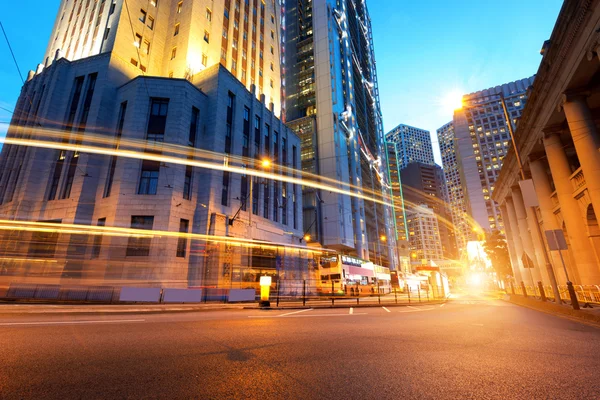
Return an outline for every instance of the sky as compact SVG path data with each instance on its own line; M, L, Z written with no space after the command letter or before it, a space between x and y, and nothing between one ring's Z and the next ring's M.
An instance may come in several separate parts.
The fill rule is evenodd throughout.
M425 1L403 0L367 0L372 23L377 64L379 89L385 132L402 123L429 130L432 134L437 162L441 164L434 131L452 119L452 109L442 103L450 92L470 93L536 74L541 58L539 51L544 41L549 38L563 0L431 0ZM23 12L23 4L16 1L4 1L0 18L12 47L23 77L42 60L58 8L60 0L27 0L27 16ZM13 110L22 84L10 54L5 38L0 34L0 137L6 132L11 114L4 109Z

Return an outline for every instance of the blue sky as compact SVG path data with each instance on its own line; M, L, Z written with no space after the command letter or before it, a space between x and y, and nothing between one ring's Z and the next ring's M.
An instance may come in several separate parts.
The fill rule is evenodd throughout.
M381 103L386 132L402 122L433 132L452 118L452 111L441 104L447 93L457 90L468 93L536 74L541 58L539 51L544 40L549 38L563 0L504 0L500 1L462 0L367 0L373 27ZM9 37L19 65L24 76L42 60L60 0L28 0L27 5L27 19L24 25L23 2L4 1L0 18ZM13 109L21 87L21 82L11 58L4 37L0 37L0 125L0 137L5 131L11 115L1 108Z

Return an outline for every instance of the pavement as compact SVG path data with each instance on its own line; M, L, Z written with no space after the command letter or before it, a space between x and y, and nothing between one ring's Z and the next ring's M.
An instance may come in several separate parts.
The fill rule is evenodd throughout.
M0 399L121 399L125 398L214 399L522 399L599 399L600 391L597 369L600 352L600 329L502 301L498 297L464 293L444 304L389 307L279 310L231 309L208 312L76 315L71 313L0 315Z

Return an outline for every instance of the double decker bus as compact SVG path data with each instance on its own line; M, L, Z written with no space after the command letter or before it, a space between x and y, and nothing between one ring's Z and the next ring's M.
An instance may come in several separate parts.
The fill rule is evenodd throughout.
M391 280L390 271L388 268L377 265L372 262L355 257L332 252L321 254L318 271L317 292L326 295L351 295L355 296L379 293L389 293L391 289Z

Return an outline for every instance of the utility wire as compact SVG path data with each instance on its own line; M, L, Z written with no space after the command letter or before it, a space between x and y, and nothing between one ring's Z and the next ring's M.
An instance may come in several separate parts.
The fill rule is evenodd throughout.
M20 78L23 84L25 83L20 69L13 51L9 40L2 23L0 20L0 28L1 28L6 41L13 60L18 72Z

